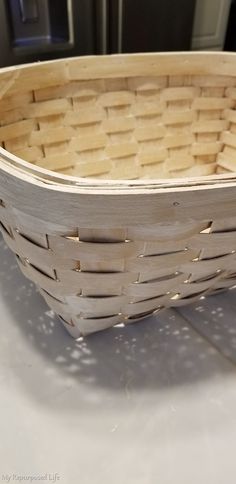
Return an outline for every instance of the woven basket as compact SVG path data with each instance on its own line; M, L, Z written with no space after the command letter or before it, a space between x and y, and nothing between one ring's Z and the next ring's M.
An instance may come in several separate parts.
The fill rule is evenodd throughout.
M76 58L0 69L0 212L1 228L5 241L15 254L22 272L39 286L41 294L73 336L77 337L121 323L129 323L171 306L179 306L235 285L236 276L236 175L236 127L236 55L221 53L173 53Z

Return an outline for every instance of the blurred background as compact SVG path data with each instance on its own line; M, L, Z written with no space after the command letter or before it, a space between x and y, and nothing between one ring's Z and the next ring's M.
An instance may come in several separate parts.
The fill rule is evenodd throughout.
M80 0L0 0L0 67L4 66L68 56L98 54L108 54L128 52L176 51L181 50L236 50L236 0Z
M57 0L0 0L0 67L4 66L68 56L80 55L160 51L197 50L236 50L236 0Z

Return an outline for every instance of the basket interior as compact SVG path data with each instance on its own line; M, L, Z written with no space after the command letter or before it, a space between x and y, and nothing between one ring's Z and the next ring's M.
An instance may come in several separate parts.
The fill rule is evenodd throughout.
M236 159L236 80L235 76L217 75L170 75L136 76L90 79L65 78L53 75L56 63L47 65L46 71L38 68L36 77L31 67L20 88L4 87L10 81L4 77L1 85L2 89L0 104L0 145L8 151L29 162L44 168L72 176L108 179L143 179L174 178L193 176L204 176L235 171Z

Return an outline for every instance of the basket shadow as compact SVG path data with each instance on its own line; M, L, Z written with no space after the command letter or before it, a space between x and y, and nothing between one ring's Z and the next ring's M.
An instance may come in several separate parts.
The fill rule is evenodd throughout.
M47 306L33 284L22 275L12 254L6 247L2 239L0 241L0 284L2 304L6 306L11 316L10 323L16 325L26 342L26 346L30 346L34 353L40 354L43 366L54 367L65 382L65 374L73 385L80 384L92 387L97 386L106 390L114 390L123 394L138 389L160 389L180 385L191 385L200 380L205 380L221 373L230 373L233 369L232 365L219 354L215 348L190 327L182 317L175 310L166 310L157 317L153 317L137 324L133 324L124 328L118 327L92 335L81 341L73 340L64 329L59 320ZM24 383L28 388L39 400L43 398L43 387L57 384L53 374L45 376L42 368L38 367L34 376L29 377L27 373L21 374L20 379L25 379ZM15 367L14 371L20 372L20 367ZM15 345L14 352L20 351ZM76 406L76 401L70 404ZM37 385L33 382L37 378Z
M179 309L179 312L186 320L191 322L191 327L194 329L217 349L219 353L229 360L230 360L233 365L236 365L236 320L235 316L236 312L236 291L234 286L233 288L195 303L190 306L184 306Z

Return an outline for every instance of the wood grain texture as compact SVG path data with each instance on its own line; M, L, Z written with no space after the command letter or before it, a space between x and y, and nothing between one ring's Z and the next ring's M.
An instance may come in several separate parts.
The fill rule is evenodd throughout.
M0 73L0 227L6 242L14 253L24 274L38 285L43 296L52 309L59 314L63 323L74 337L109 327L115 324L132 322L168 307L182 305L235 285L236 275L236 114L236 55L220 53L195 53L191 54L162 54L132 55L70 59L4 69Z

